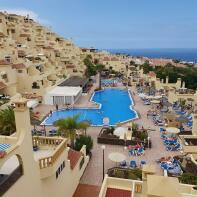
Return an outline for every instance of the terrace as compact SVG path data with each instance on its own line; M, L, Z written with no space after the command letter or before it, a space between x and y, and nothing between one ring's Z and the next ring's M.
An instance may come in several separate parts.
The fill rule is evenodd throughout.
M42 137L34 136L32 139L33 144L34 158L36 162L38 162L41 174L41 178L44 178L53 174L54 173L57 162L63 152L66 152L67 143L67 139L55 137ZM17 138L13 137L2 136L0 139L0 144L9 144L10 146L2 152L0 159L1 159L1 163L0 174L4 176L0 176L4 178L6 174L7 175L12 175L19 166L20 168L20 161L18 157L18 155L15 155L15 151L18 147L17 142Z
M133 180L129 180L117 178L114 178L106 176L103 182L102 188L101 188L99 196L100 197L138 197L143 196L142 191L143 193L143 182L141 181Z
M197 153L197 135L181 135L179 136L180 138L182 143L183 149L185 153Z
M55 137L50 137L34 136L33 138L33 142L34 156L35 160L39 162L39 166L41 170L45 168L52 167L55 163L59 157L65 150L67 146L67 139Z

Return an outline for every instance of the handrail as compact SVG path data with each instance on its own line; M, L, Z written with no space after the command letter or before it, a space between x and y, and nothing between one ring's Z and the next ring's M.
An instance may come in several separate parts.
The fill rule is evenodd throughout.
M53 166L53 165L59 157L62 152L65 151L65 150L67 146L67 139L59 138L51 138L50 140L50 137L46 137L46 140L45 137L35 137L36 139L35 138L35 143L33 144L40 145L44 145L42 144L51 145L57 145L57 146L52 156L40 158L39 161L39 165L40 169L41 169ZM37 138L42 138L41 140ZM38 143L39 142L41 143Z
M32 140L33 142L33 146L46 145L56 145L56 146L60 144L64 139L63 138L51 137L35 136L34 135Z

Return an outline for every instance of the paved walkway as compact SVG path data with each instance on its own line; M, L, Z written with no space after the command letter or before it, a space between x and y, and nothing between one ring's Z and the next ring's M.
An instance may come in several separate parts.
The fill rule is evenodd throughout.
M134 108L139 112L140 112L141 118L137 120L133 121L146 128L150 128L154 130L149 132L149 135L151 139L152 143L152 148L148 150L145 151L145 155L138 157L139 156L134 156L130 157L127 150L125 150L123 146L111 145L106 145L105 154L105 174L107 170L108 169L115 166L115 163L114 163L108 159L108 155L112 152L119 152L123 154L127 157L127 161L134 160L136 160L139 164L141 160L145 160L147 163L152 164L156 164L156 172L157 174L161 174L163 173L159 166L160 165L157 165L155 161L160 158L164 156L173 156L179 154L179 152L170 152L166 151L162 141L160 137L159 127L155 126L151 120L147 118L146 113L147 115L147 112L150 108L150 106L144 106L144 105L139 97L138 97L136 93L133 97L135 104ZM101 129L102 128L96 127L91 127L87 130L87 134L92 136L92 137L94 141L94 147L92 151L92 157L88 165L84 174L81 179L81 183L86 184L95 185L99 185L99 187L102 183L102 161L103 161L102 157L102 153L101 144L97 144L97 137Z

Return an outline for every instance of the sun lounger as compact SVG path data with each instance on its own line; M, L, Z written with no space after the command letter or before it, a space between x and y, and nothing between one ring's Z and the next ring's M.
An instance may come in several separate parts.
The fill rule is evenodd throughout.
M136 168L137 166L136 161L135 160L131 160L130 163L130 167L132 168Z
M171 146L171 145L166 147L166 150L169 151L180 151L182 148L180 144L178 142L175 146Z
M161 127L160 130L160 132L162 132L166 131L166 129Z

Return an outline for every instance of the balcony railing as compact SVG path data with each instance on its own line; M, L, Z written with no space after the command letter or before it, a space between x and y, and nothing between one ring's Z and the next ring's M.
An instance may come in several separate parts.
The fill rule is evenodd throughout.
M179 136L180 138L182 143L183 149L185 153L197 153L197 145L196 147L197 141L197 136L195 135L181 135Z
M44 158L39 159L39 165L40 169L41 169L53 166L53 165L57 160L63 151L65 151L65 150L67 146L67 140L63 138L59 138L43 137L33 137L33 146L46 146L44 145L51 146L56 146L56 147L52 155L53 156L46 157L42 157Z

